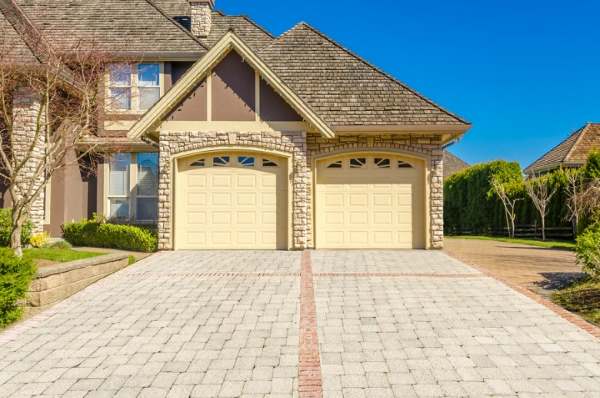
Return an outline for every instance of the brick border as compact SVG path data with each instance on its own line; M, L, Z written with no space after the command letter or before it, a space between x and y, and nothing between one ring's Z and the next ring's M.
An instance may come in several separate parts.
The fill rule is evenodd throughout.
M345 273L327 272L329 273L314 273L313 276L316 277L415 277L438 278L445 278L449 279L456 278L462 279L467 278L486 278L489 276L478 274L443 274L421 273L403 273L385 272L381 273L373 272Z
M323 396L319 346L317 326L317 318L315 298L313 282L312 263L309 251L304 251L302 256L301 269L301 274L299 338L299 372L298 389L300 398L320 398Z
M549 300L541 296L522 286L512 282L507 279L500 277L481 267L470 262L466 262L446 252L447 255L469 265L483 274L499 282L523 295L537 303L540 304L556 314L560 317L588 333L594 337L600 338L600 328L590 323L581 317L563 308Z

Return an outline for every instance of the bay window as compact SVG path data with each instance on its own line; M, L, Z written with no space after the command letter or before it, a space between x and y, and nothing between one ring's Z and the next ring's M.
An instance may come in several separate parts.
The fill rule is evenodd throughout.
M137 64L114 64L110 66L108 77L108 100L107 107L111 110L125 112L129 111L140 112L146 111L160 99L162 78L160 63L141 63Z
M107 215L110 219L118 221L130 221L142 223L153 223L157 221L158 199L158 153L116 153L111 156L108 166L109 170L108 174Z

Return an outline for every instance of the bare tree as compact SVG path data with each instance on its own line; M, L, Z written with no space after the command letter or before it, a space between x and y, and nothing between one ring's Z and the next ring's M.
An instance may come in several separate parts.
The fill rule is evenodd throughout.
M566 186L567 200L566 204L567 208L567 220L571 222L573 226L573 232L576 236L579 223L583 208L583 204L582 202L584 190L584 186L581 172L577 169L568 169L564 171L567 183Z
M600 221L600 178L594 178L585 185L585 188L581 194L580 202L581 206L581 211L582 215L597 219L594 221Z
M12 208L12 228L10 244L16 255L22 256L21 231L32 210L32 205L39 200L53 174L69 162L77 162L94 148L81 149L78 144L82 137L94 131L97 125L97 114L100 94L98 85L103 76L107 58L99 52L77 47L62 55L58 55L44 46L38 46L37 51L44 51L40 64L22 66L15 63L9 49L10 45L0 37L0 173L9 194ZM69 153L76 153L75 159L66 160Z
M546 228L545 223L550 201L555 194L557 190L556 188L551 189L549 178L543 176L537 178L531 179L525 182L525 186L529 197L530 197L540 216L542 227L542 240L546 241Z
M516 196L515 182L501 182L499 179L495 178L491 180L491 185L494 192L499 198L503 204L507 226L508 234L510 238L515 238L516 203L522 199Z

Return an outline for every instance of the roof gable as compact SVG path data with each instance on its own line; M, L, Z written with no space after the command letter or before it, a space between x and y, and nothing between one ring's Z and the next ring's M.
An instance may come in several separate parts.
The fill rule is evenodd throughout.
M48 6L48 0L15 0L30 20L55 47L62 50L76 49L82 46L94 46L93 50L151 56L158 54L173 55L184 53L202 55L206 50L203 45L181 26L171 19L150 0L53 0L52 5Z
M133 139L138 138L149 132L159 124L171 111L176 106L193 90L230 51L236 51L250 67L256 70L265 81L307 122L323 135L327 137L334 137L334 133L329 126L288 87L282 82L256 54L234 33L230 31L224 35L222 39L213 46L206 55L194 64L186 73L133 127L128 133L128 137Z
M590 151L596 149L600 149L600 123L589 123L576 131L549 151L535 161L524 170L526 174L533 174L557 168L561 166L576 167L583 165L586 161Z
M468 123L443 109L400 82L376 68L306 24L302 22L259 52L261 57L283 81L332 126L389 125L419 126L426 125L453 125L466 130Z

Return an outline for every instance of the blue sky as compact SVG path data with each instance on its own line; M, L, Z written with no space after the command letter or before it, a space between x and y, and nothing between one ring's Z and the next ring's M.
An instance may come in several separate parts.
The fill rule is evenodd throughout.
M277 36L300 21L307 22L447 109L465 118L473 124L473 128L451 150L470 163L499 159L515 160L526 166L586 122L600 120L600 1L596 0L485 0L432 0L428 1L356 0L216 0L217 8L229 14L248 15Z

